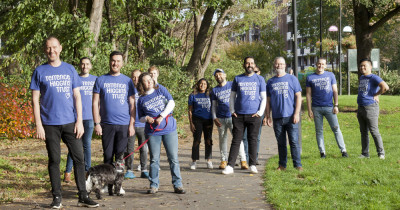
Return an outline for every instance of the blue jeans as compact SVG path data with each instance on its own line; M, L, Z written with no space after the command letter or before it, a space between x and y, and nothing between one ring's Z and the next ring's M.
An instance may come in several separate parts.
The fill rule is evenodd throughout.
M83 120L84 132L83 137L82 135L82 140L84 152L85 171L88 171L91 166L91 141L93 133L94 128L94 124L93 120ZM67 158L66 168L65 172L69 174L72 170L73 165L73 161L71 157L70 153L68 153Z
M312 109L314 116L315 128L316 134L316 138L318 146L320 153L325 153L324 141L323 130L323 117L325 116L335 136L336 141L338 146L341 151L342 152L346 152L345 144L343 138L343 137L338 121L337 115L332 112L333 108L334 107L312 107Z
M147 138L149 138L148 145L150 153L150 171L149 175L150 187L159 188L159 166L161 145L161 141L162 141L166 151L170 168L172 179L172 183L175 188L182 187L182 179L180 173L180 169L178 157L178 141L177 130L164 135L158 136L153 135L151 136L146 135Z
M287 164L287 145L286 132L289 139L290 149L294 167L298 167L302 166L301 162L300 151L300 147L298 141L298 123L296 124L293 123L293 117L286 117L280 118L273 119L273 126L275 135L278 143L279 161L279 165L286 168Z

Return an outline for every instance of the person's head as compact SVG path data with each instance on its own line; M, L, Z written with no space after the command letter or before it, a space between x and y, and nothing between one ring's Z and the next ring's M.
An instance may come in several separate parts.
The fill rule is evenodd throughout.
M254 67L256 66L255 61L253 57L247 57L244 59L244 63L243 66L246 72L246 74L252 74L254 71Z
M137 89L139 91L139 95L145 95L146 91L148 91L154 88L155 89L157 89L154 79L152 78L148 72L144 72L139 76L138 80Z
M214 72L214 77L218 84L221 84L225 82L226 80L226 76L225 72L221 69L216 69Z
M254 73L255 73L259 75L261 74L261 72L258 66L255 66L254 69Z
M154 65L152 66L148 69L148 72L150 75L154 80L155 81L157 82L158 80L159 73L159 69Z
M293 75L294 73L293 69L291 67L288 72L289 74Z
M110 73L115 74L120 73L120 71L123 65L123 53L118 51L113 51L110 55Z
M60 56L62 49L62 47L58 39L54 36L50 36L46 39L45 43L44 50L47 57L49 63L56 62L60 61Z
M141 71L138 69L134 69L136 70L133 70L131 74L131 78L135 86L136 87L137 87L139 79L140 74L141 76Z
M367 75L371 74L372 68L372 61L370 59L366 58L365 59L361 59L359 63L359 70L362 75Z
M199 79L195 86L194 91L195 94L200 93L208 93L209 89L209 85L208 81L204 78Z
M326 59L324 58L319 58L317 64L317 66L316 73L320 74L323 73L326 67Z
M281 75L285 73L286 66L285 59L282 57L276 57L274 60L274 65L275 71L277 75Z
M89 73L92 68L92 66L90 58L86 57L82 57L80 60L80 66L81 74L85 75Z

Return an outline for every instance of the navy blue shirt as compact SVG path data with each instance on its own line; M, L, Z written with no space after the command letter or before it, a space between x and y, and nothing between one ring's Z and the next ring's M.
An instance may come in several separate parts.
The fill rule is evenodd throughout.
M308 76L307 75L306 83L306 87L311 87L312 93L312 106L319 107L333 107L333 92L332 85L337 83L334 74L331 72L326 71L322 74L317 74L315 73Z
M219 118L230 118L231 114L229 108L229 102L231 91L232 83L233 82L229 81L224 85L226 86L217 86L213 88L210 94L211 98L212 101L216 100L217 102L216 113L216 117Z
M201 93L193 94L193 93L189 95L188 104L190 106L192 106L192 112L193 116L204 119L212 119L211 108L211 101L209 96L205 93Z

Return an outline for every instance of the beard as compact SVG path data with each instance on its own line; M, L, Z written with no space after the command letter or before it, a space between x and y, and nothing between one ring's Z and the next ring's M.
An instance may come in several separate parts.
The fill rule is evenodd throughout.
M224 81L225 80L221 78L217 78L216 80L218 84L222 84Z
M245 70L247 74L251 74L254 73L254 68L250 66L251 67L246 67Z
M285 74L285 69L275 69L275 73L279 75L283 74L284 72Z

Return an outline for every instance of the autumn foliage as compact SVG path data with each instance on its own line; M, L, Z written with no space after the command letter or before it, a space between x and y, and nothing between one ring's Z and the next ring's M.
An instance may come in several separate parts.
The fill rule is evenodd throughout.
M10 139L21 138L25 138L32 137L34 131L33 126L33 114L31 102L29 97L27 88L25 88L23 84L17 84L9 85L3 82L0 82L0 131L0 135L5 136ZM0 81L4 80L0 77Z

